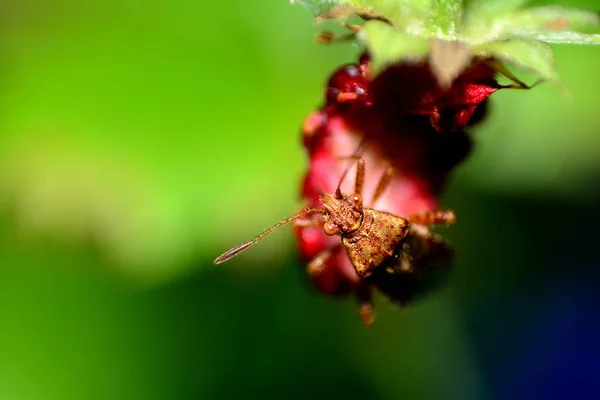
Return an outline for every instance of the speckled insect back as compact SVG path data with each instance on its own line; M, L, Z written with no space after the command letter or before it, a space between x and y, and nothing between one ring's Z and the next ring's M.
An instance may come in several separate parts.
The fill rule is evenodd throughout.
M345 194L340 190L341 180L333 194L323 194L319 196L320 207L312 207L280 222L253 239L226 252L215 260L216 264L224 262L244 251L281 226L293 221L299 229L316 229L328 236L336 238L334 244L313 257L307 264L307 270L310 276L317 278L326 272L331 260L339 253L344 251L349 260L358 279L360 288L357 292L360 304L360 313L366 325L372 323L371 285L377 285L378 280L388 280L392 282L389 277L408 274L419 275L432 264L431 254L438 252L437 247L449 248L443 239L431 235L425 226L442 223L454 223L455 217L451 211L430 211L410 216L406 218L387 212L364 207L362 195L365 179L365 161L359 157L356 161L356 174L353 194ZM388 168L381 177L372 195L371 203L375 203L385 192L392 178L393 170ZM399 298L394 287L388 287L391 296ZM385 282L380 282L381 287L387 287ZM384 269L384 273L376 272Z
M504 65L526 68L542 81L559 82L552 51L546 43L600 44L600 35L576 32L578 28L599 25L598 13L556 6L519 9L523 3L502 0L440 1L401 0L366 0L358 2L349 0L291 0L306 6L318 20L335 20L349 32L337 38L328 32L320 36L322 42L333 43L340 39L357 41L365 50L356 63L343 66L333 72L324 89L324 104L305 119L301 136L310 162L301 186L301 196L307 208L273 227L256 238L227 252L214 262L223 262L248 248L279 226L294 221L297 243L310 280L319 291L334 296L354 295L358 299L363 322L370 324L373 320L372 293L377 290L401 305L423 293L428 274L443 270L454 253L448 242L430 230L430 225L454 223L454 213L438 210L438 200L454 167L466 158L473 145L468 131L485 117L488 97L502 88L530 89ZM347 160L360 147L360 160L348 171ZM355 186L343 178L347 173L356 175ZM350 24L350 18L361 20L359 25ZM498 83L500 76L509 82L505 85Z
M445 240L429 231L428 224L454 222L453 214L438 213L435 218L426 219L415 217L413 223L406 223L412 216L433 215L438 206L437 199L452 168L465 158L471 147L471 141L464 128L480 121L485 113L485 97L468 100L468 107L456 99L452 102L441 92L426 65L397 66L373 81L370 77L370 59L365 53L357 64L344 66L333 73L325 91L325 105L306 119L302 137L311 163L300 190L309 207L323 207L321 193L334 193L347 165L347 157L362 143L361 157L365 160L364 185L364 193L373 194L364 204L365 210L377 210L380 217L373 219L367 211L365 228L374 224L372 246L357 245L354 238L343 239L347 244L345 251L339 251L339 243L320 229L304 224L295 228L301 255L308 265L308 275L317 289L327 294L340 296L353 293L359 300L365 322L372 321L372 289L378 289L395 301L404 303L422 291L420 280L428 271L449 264L453 251ZM471 71L450 90L463 94L478 84L478 94L485 85L496 90L492 72L485 77L480 66L476 74ZM374 272L373 266L393 263L393 257L398 257L397 265ZM346 180L341 187L343 193L356 193ZM378 224L389 224L399 218L395 229L388 229ZM452 124L435 124L431 121L453 120ZM403 239L390 236L400 231ZM393 242L397 247L381 246ZM430 108L417 108L421 104ZM353 260L366 260L361 264Z
M378 288L395 302L404 303L422 290L421 279L431 269L448 262L453 254L449 242L429 231L428 225L454 223L455 219L453 212L427 209L404 217L379 208L383 205L389 209L396 202L390 201L388 190L396 178L393 167L385 167L375 182L364 179L370 169L360 157L356 163L356 174L354 188L350 191L349 183L340 182L338 185L351 194L346 194L339 188L333 190L335 194L319 195L315 207L323 206L327 213L313 214L295 221L297 236L300 240L300 249L307 262L307 273L318 289L333 295L341 295L353 292L358 300L360 313L365 324L370 324L373 320L372 290ZM368 203L372 208L364 206L362 195L366 186L370 195Z
M453 214L436 213L439 197L453 168L466 158L473 144L467 132L486 115L488 96L503 88L529 89L504 65L511 65L529 70L541 81L559 82L552 51L545 42L587 44L600 42L600 35L579 33L574 29L599 25L598 13L556 6L520 8L523 2L507 2L503 0L449 0L430 2L415 0L393 0L355 2L347 0L293 0L304 5L313 13L316 21L333 20L349 30L347 34L336 37L328 32L321 36L322 42L333 43L339 40L354 40L365 47L365 51L356 64L345 65L333 72L326 86L323 106L305 118L303 140L310 162L301 189L301 195L309 207L322 207L321 193L334 193L339 177L345 173L344 157L352 153L358 143L365 143L360 153L367 166L364 190L372 194L388 167L394 170L376 204L367 201L363 207L407 219L410 223L403 240L370 234L374 243L401 242L401 249L385 247L377 249L362 245L353 250L351 239L346 239L348 252L339 252L336 240L319 229L306 225L297 225L295 230L301 255L307 261L310 279L318 290L331 295L355 294L359 299L365 320L370 322L371 292L375 287L393 300L403 303L421 292L421 277L451 258L452 250L444 239L430 231L428 226L437 221L452 222ZM356 264L355 259L370 260L370 251L381 257L372 263ZM380 226L375 231L396 234L401 228L386 230ZM351 193L347 183L341 187L343 193ZM502 76L509 82L505 86L496 79ZM315 262L320 266L318 275L311 266ZM391 252L397 257L380 261ZM350 24L350 18L361 20L359 24ZM429 218L409 218L413 215L427 215ZM391 264L386 268L371 266Z

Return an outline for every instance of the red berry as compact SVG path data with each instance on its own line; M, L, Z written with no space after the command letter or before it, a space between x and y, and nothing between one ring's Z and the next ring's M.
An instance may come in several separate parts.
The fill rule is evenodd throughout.
M361 55L359 64L346 65L335 71L328 82L325 97L325 106L308 116L304 124L304 143L310 159L310 164L302 185L302 196L309 207L321 207L319 194L335 192L348 164L347 156L352 156L361 142L363 146L360 155L365 160L366 170L363 195L365 206L402 216L435 209L449 173L470 152L471 140L463 129L483 119L487 97L501 87L494 78L494 70L483 62L475 62L462 73L448 90L442 90L426 64L400 64L391 66L371 80L369 56ZM356 273L345 251L341 249L325 263L321 272L309 276L316 288L327 294L343 294L351 292L359 299L364 319L368 320L371 289L376 288L395 301L404 302L422 288L422 280L415 275L392 273L381 268L368 279L360 278ZM333 248L340 239L325 234L322 227L297 227L295 229L302 258L308 263L325 250ZM436 252L447 254L449 249L426 245L415 256L413 263L419 270L441 261ZM376 204L371 204L370 198L380 177L389 165L396 170L387 189ZM353 193L353 170L349 170L345 181L340 184L343 193ZM422 243L412 243L418 248Z
M368 81L365 75L365 65L350 64L339 69L333 74L328 83L326 94L327 103L343 103L356 101L360 101L364 103L368 103Z

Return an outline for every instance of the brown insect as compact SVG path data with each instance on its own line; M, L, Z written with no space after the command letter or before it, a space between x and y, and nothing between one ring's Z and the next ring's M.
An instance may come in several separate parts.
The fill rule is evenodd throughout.
M310 219L304 222L311 224L321 224L326 235L339 235L341 239L340 245L344 247L358 275L363 278L369 277L377 267L384 266L390 271L397 269L410 272L412 267L410 254L403 255L403 250L407 248L407 236L414 231L410 224L426 225L455 222L455 217L452 211L431 211L405 218L386 212L363 207L362 191L365 173L365 163L362 158L353 156L357 163L354 194L349 195L343 194L338 186L334 194L324 194L319 198L324 208L309 208L278 223L253 239L232 249L215 259L214 263L218 264L226 261L245 250L279 227L299 218L319 214L323 216L322 220ZM372 198L372 204L380 197L391 180L393 171L389 167L381 177ZM310 262L309 273L317 273L324 266L327 260L333 253L335 249L330 249Z

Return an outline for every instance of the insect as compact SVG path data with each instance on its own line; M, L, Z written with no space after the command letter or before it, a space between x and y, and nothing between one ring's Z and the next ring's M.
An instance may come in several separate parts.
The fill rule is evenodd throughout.
M395 262L375 270L368 280L393 302L403 306L438 289L446 283L450 272L449 264L454 252L449 242L441 236L430 231L427 226L417 224L413 222L404 243L401 253ZM371 298L361 302L362 307L368 310L372 307Z
M324 194L319 197L323 208L309 208L276 224L251 240L244 243L224 253L215 260L215 265L224 262L241 253L281 226L303 217L321 215L322 219L312 218L302 222L312 224L320 224L327 235L337 235L341 238L339 246L344 248L357 274L362 278L367 278L379 267L385 267L390 273L397 269L410 273L413 266L410 254L402 252L408 247L407 236L416 229L411 224L426 225L445 223L452 223L456 220L452 211L431 211L405 218L390 213L369 208L363 206L362 192L365 174L365 162L361 157L351 156L357 162L354 193L349 195L343 194L338 186L334 194ZM309 273L315 274L324 267L328 259L338 248L326 250L309 263ZM372 199L372 204L380 197L391 180L393 172L391 168L387 168L377 184Z

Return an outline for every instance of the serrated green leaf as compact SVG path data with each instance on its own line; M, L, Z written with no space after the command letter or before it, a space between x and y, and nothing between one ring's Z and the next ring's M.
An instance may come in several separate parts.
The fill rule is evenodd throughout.
M293 4L297 3L303 5L309 9L316 17L330 11L335 7L344 6L348 6L354 8L375 11L383 10L392 11L401 9L414 10L422 9L426 6L425 11L429 10L429 1L419 0L408 1L386 0L289 0ZM386 17L391 18L387 14Z
M315 17L329 11L337 5L351 5L352 1L324 0L290 0L290 4L300 4L306 7L312 12Z
M551 32L563 31L595 26L600 23L600 19L597 13L590 11L553 6L539 7L526 9L508 13L501 17L489 21L484 31L474 31L469 26L465 35L469 37L471 43L478 42L488 41L504 37L510 34L518 34L518 32L528 32L528 37L535 37L534 32L540 32L540 34Z
M448 40L452 40L456 38L457 31L461 21L463 9L462 0L433 0L430 14L426 26L426 33L430 36Z
M466 20L490 20L495 19L501 16L518 9L529 1L527 0L466 0L464 8L464 16Z
M492 21L499 19L511 12L516 10L526 3L528 0L467 0L464 9L464 14L461 29L463 35L463 39L467 39L471 42L482 42L490 40L489 32L492 28Z
M422 34L424 30L425 22L430 14L431 8L431 0L407 0L403 1L393 0L290 0L292 4L296 3L301 4L308 8L316 17L322 16L329 13L334 14L335 9L344 7L353 8L359 13L363 11L371 12L377 15L383 16L397 27L415 35ZM347 11L345 9L341 16L346 17Z
M380 0L382 5L379 9L393 22L395 26L412 35L421 35L425 34L426 22L428 17L431 13L432 4L432 0L411 0L407 1L389 0ZM383 3L386 3L384 7Z
M506 29L539 30L552 30L556 31L567 30L573 30L586 27L597 26L600 22L600 16L595 12L578 9L568 8L557 6L549 6L545 7L539 7L524 9L510 14L500 22L505 25Z
M416 61L424 58L429 53L429 44L427 40L408 34L380 21L367 21L358 36L360 40L364 42L370 52L372 61L372 67L375 75L388 65L404 60Z
M587 45L600 45L600 34L588 34L570 31L549 31L541 32L515 32L520 36L538 40L552 44L564 44Z
M474 54L487 57L493 57L499 61L509 63L523 69L528 70L536 74L542 79L550 81L559 82L560 80L556 67L554 54L551 48L545 43L538 40L533 40L525 38L514 38L510 39L488 42L473 48Z

